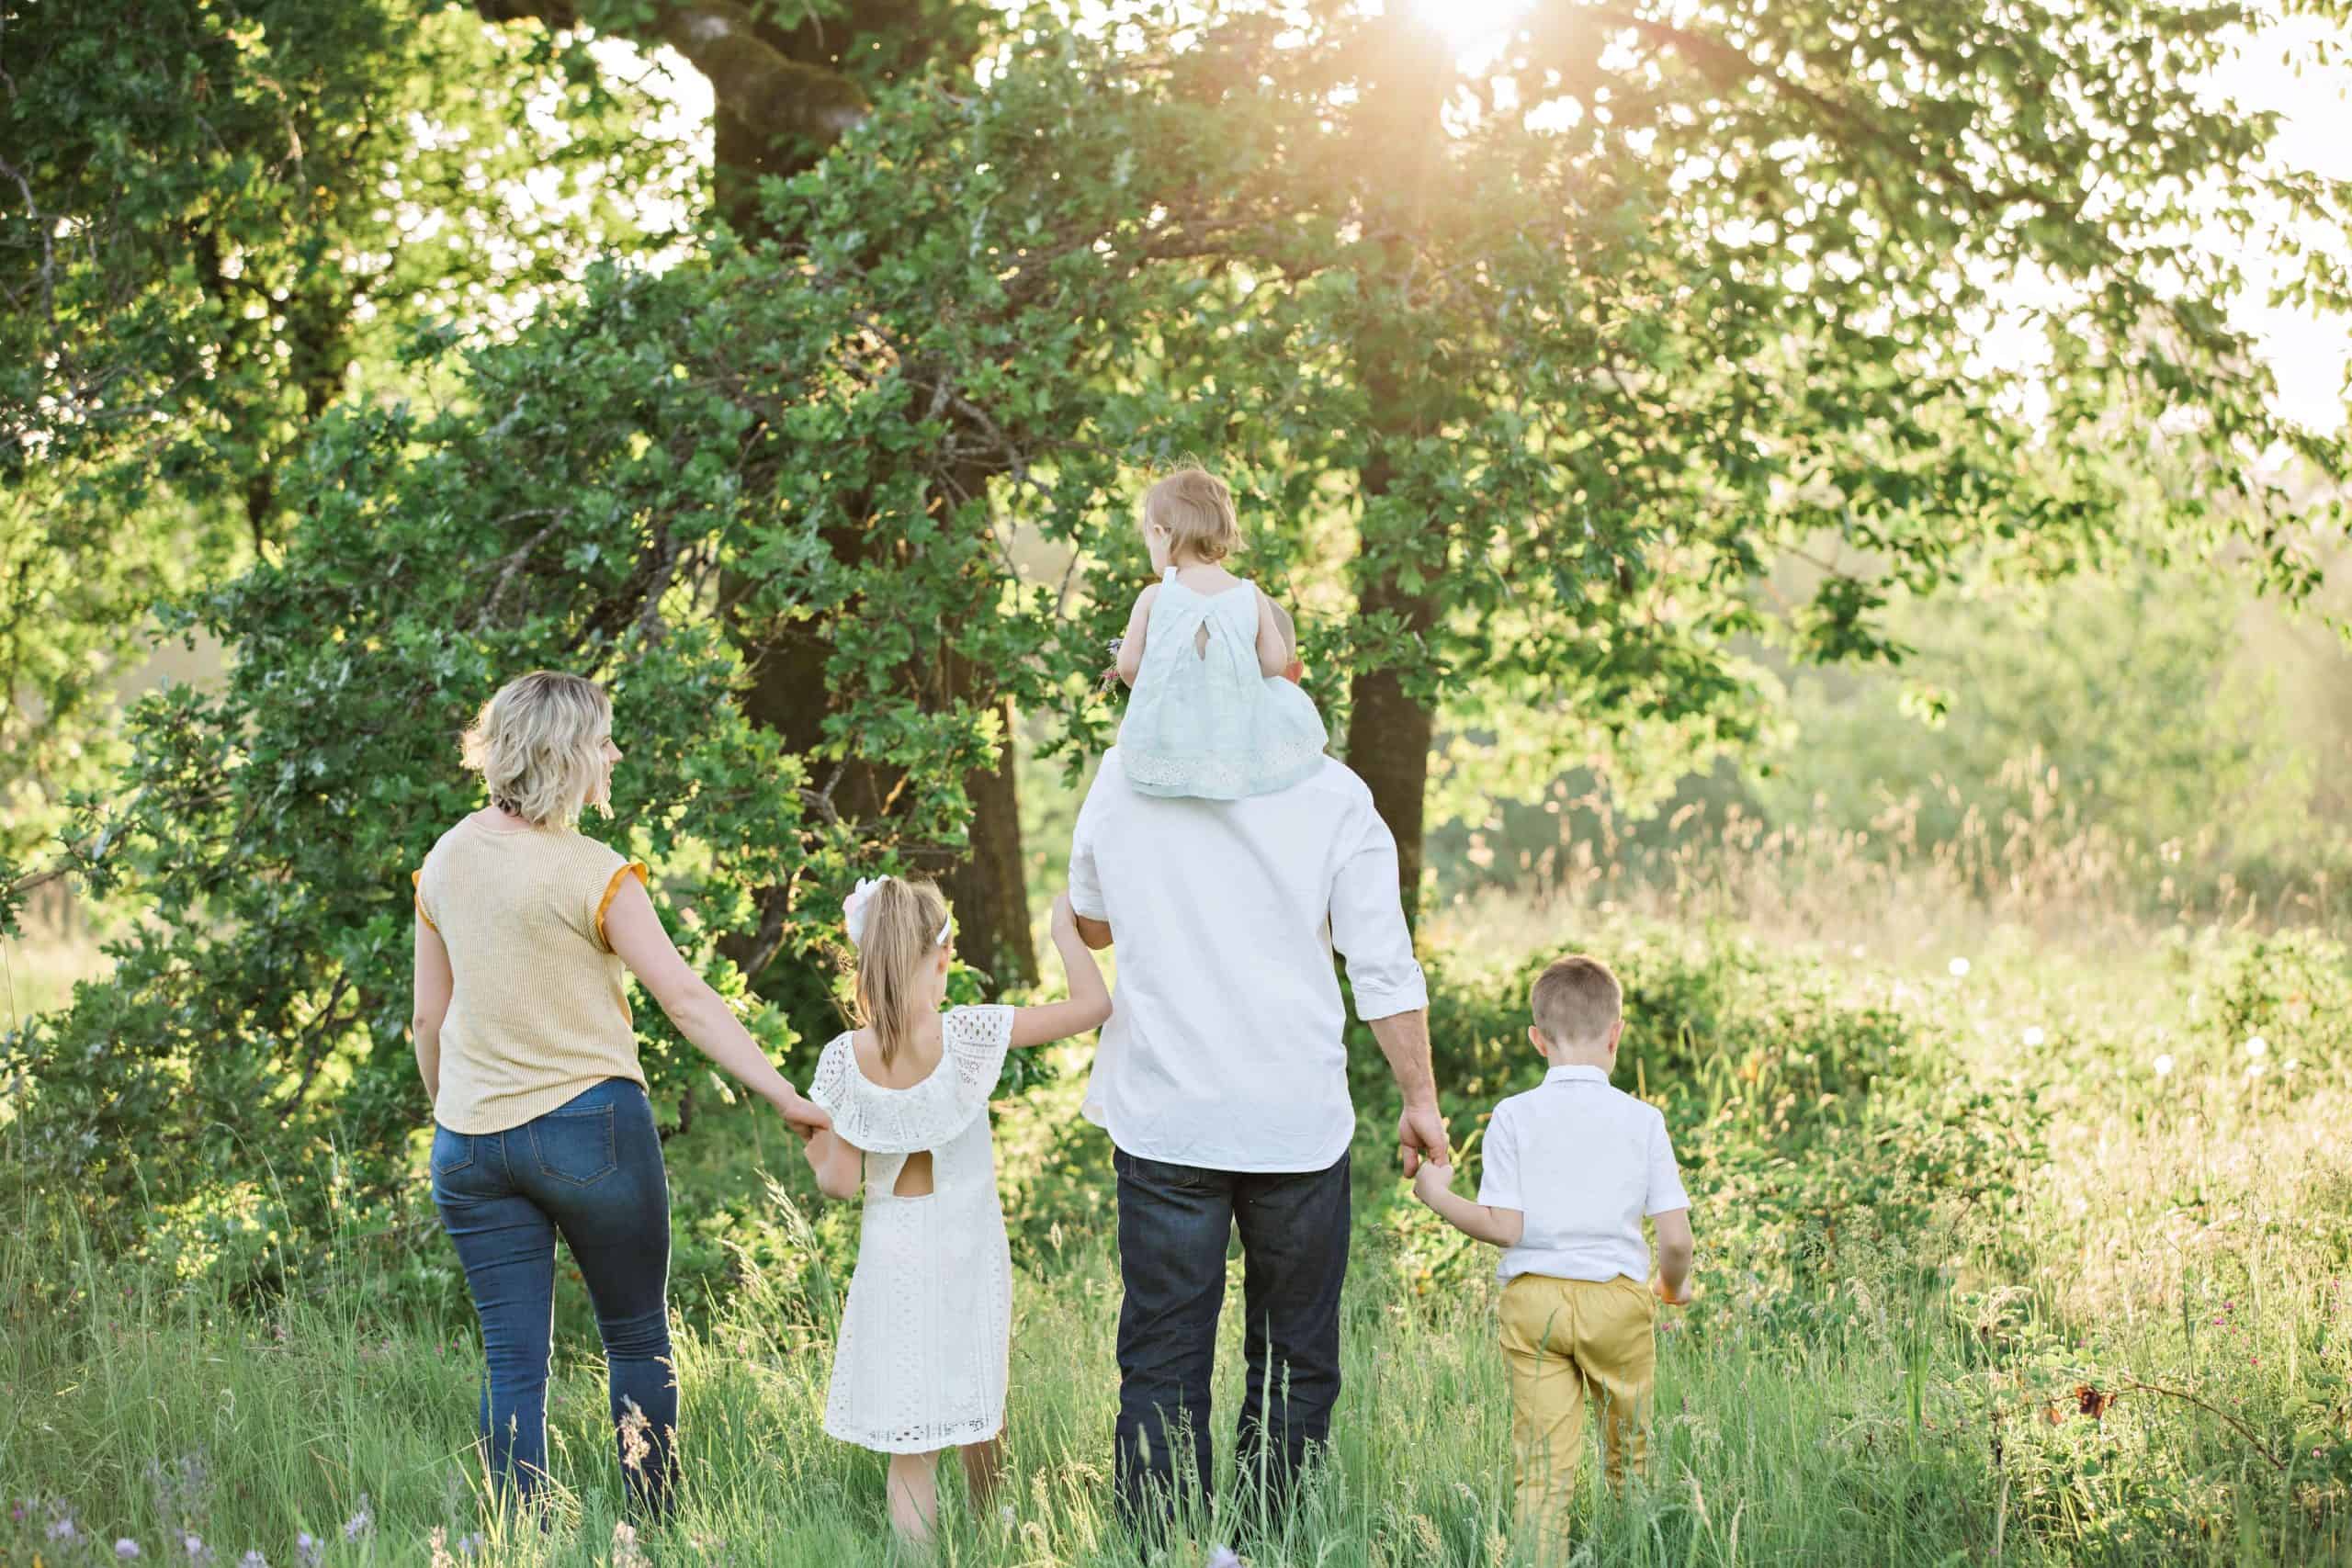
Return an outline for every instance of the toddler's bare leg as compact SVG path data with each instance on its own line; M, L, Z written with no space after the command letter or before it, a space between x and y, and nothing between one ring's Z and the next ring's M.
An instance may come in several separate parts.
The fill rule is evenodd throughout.
M940 1454L936 1450L921 1454L894 1454L890 1457L887 1483L890 1521L894 1530L900 1538L915 1543L927 1543L933 1538L937 1514L936 1464Z

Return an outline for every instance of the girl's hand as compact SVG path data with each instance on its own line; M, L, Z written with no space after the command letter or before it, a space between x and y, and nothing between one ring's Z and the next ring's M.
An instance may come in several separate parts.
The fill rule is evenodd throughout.
M1052 907L1050 920L1050 933L1057 941L1066 935L1075 939L1078 935L1074 908L1068 893L1064 891L1055 897Z

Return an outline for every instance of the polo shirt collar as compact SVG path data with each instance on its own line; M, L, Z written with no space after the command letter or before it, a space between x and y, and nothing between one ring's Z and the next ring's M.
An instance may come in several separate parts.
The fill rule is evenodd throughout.
M1578 1064L1575 1065L1557 1065L1549 1068L1545 1077L1545 1083L1591 1082L1605 1085L1611 1080L1607 1070L1595 1066Z

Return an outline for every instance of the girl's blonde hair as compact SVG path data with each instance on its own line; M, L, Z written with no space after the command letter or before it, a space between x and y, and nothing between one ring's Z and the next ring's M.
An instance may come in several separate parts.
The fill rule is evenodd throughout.
M856 989L857 1022L874 1031L881 1062L887 1068L910 1040L922 1005L924 972L943 948L942 932L948 923L948 908L944 897L934 883L890 876L876 886L865 910L858 944L859 959Z
M1228 485L1199 465L1187 462L1150 487L1145 495L1143 506L1146 526L1165 528L1170 536L1170 560L1180 565L1188 558L1213 564L1239 550L1242 541L1236 510Z
M538 670L509 682L488 701L463 737L464 765L481 773L492 803L539 826L571 827L592 799L609 817L609 802L596 800L607 773L603 750L612 727L612 703L601 687L581 676Z

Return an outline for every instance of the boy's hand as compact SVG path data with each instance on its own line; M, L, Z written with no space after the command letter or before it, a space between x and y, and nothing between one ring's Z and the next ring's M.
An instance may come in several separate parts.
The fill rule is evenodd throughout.
M1440 1164L1425 1158L1420 1164L1413 1179L1415 1195L1423 1204L1435 1208L1430 1193L1450 1191L1454 1168L1449 1164Z
M1653 1278L1652 1288L1658 1300L1665 1304L1676 1306L1688 1306L1695 1298L1697 1288L1694 1281L1686 1279L1680 1296L1670 1293L1663 1276L1658 1274Z

